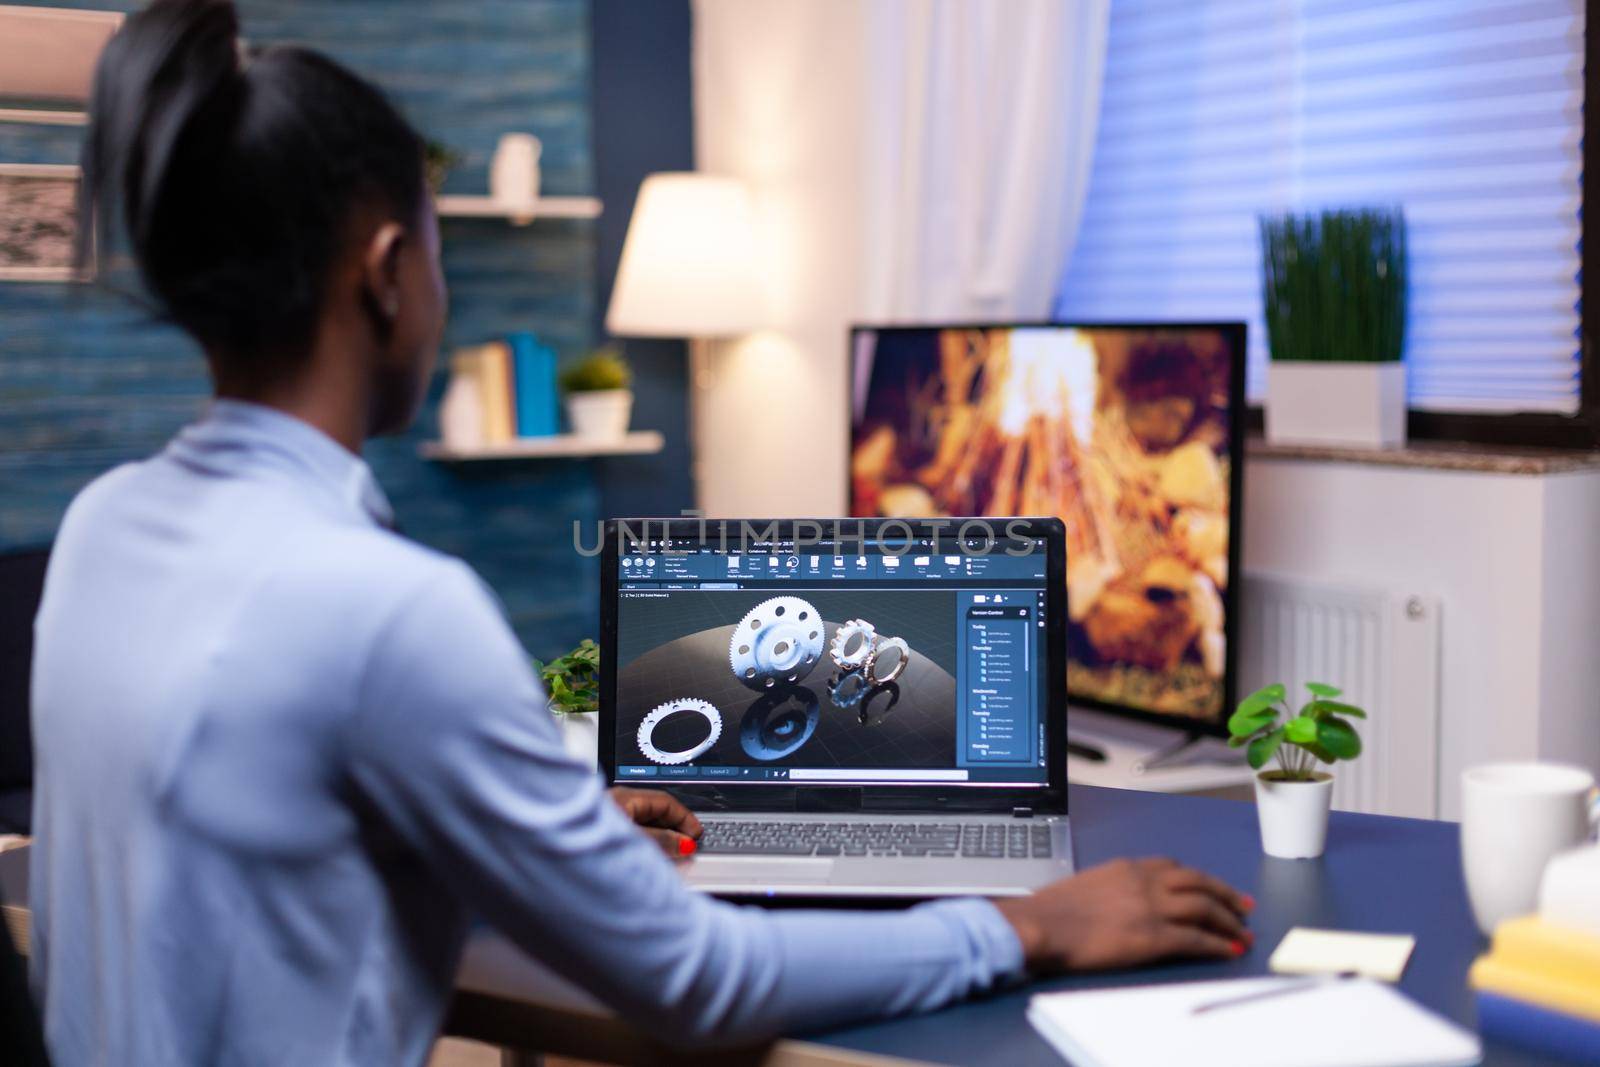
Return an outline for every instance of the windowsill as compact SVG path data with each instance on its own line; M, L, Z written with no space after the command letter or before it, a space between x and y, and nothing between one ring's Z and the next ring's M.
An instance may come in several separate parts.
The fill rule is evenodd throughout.
M1536 476L1600 469L1600 452L1446 442L1413 442L1402 448L1388 449L1272 444L1253 433L1246 441L1246 454L1249 459L1361 464L1390 467Z

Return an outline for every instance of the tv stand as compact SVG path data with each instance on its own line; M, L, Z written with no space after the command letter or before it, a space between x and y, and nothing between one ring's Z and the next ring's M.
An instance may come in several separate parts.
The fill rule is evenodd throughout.
M1068 783L1148 791L1208 795L1246 799L1253 798L1253 774L1240 750L1228 748L1224 740L1187 729L1183 723L1164 724L1137 721L1085 708L1069 708ZM1100 759L1084 754L1084 749L1100 755Z
M1141 757L1131 766L1131 772L1137 776L1163 767L1180 765L1185 762L1185 755L1195 755L1193 750L1205 739L1205 735L1193 732L1185 732L1180 738Z
M1065 745L1069 756L1074 756L1094 762L1104 762L1107 758L1107 752L1100 746L1076 740L1069 739Z

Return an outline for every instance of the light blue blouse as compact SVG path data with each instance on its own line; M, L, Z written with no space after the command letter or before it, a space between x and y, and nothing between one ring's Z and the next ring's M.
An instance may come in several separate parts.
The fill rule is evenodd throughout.
M601 780L565 754L536 678L491 596L465 565L388 532L388 505L365 463L307 424L265 407L222 401L154 458L114 470L81 493L61 525L37 622L33 688L37 783L32 878L34 973L52 1053L59 1064L422 1064L442 1019L470 913L492 923L528 952L664 1038L725 1041L934 1007L1020 972L1019 941L990 903L971 900L926 905L903 913L775 912L736 907L685 890L669 861L607 800Z

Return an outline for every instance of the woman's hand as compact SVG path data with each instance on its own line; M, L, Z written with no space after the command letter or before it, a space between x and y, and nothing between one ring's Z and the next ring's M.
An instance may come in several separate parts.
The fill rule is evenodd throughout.
M671 795L660 791L614 786L609 792L612 799L634 822L659 843L668 856L675 858L692 855L701 832L700 822L692 811Z
M1169 859L1121 860L1107 863L1042 888L1028 897L996 901L996 906L1019 934L1028 966L1035 971L1092 970L1131 966L1170 956L1232 958L1243 954L1255 939L1243 924L1255 901L1214 878Z

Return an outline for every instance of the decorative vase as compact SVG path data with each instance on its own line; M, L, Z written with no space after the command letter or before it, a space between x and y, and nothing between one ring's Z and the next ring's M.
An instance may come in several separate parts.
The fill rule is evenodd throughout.
M445 446L455 449L470 449L482 445L484 436L484 423L480 384L474 376L458 368L453 370L439 409L440 436Z
M1315 772L1311 781L1269 780L1264 773L1256 775L1255 790L1263 849L1267 855L1287 859L1316 858L1324 853L1334 777L1326 772Z
M501 136L490 163L489 183L491 197L500 203L514 205L529 204L538 199L540 191L540 160L543 145L536 136L526 133L506 133Z
M568 754L585 761L591 769L598 769L598 713L553 712L554 718L562 734L564 747Z
M627 434L634 394L629 389L613 389L583 392L569 393L566 399L567 410L572 432L578 436L608 439L621 438Z
M1404 362L1337 362L1272 360L1268 366L1268 394L1266 412L1266 438L1271 443L1278 444L1380 448L1402 447L1406 440L1407 393Z

